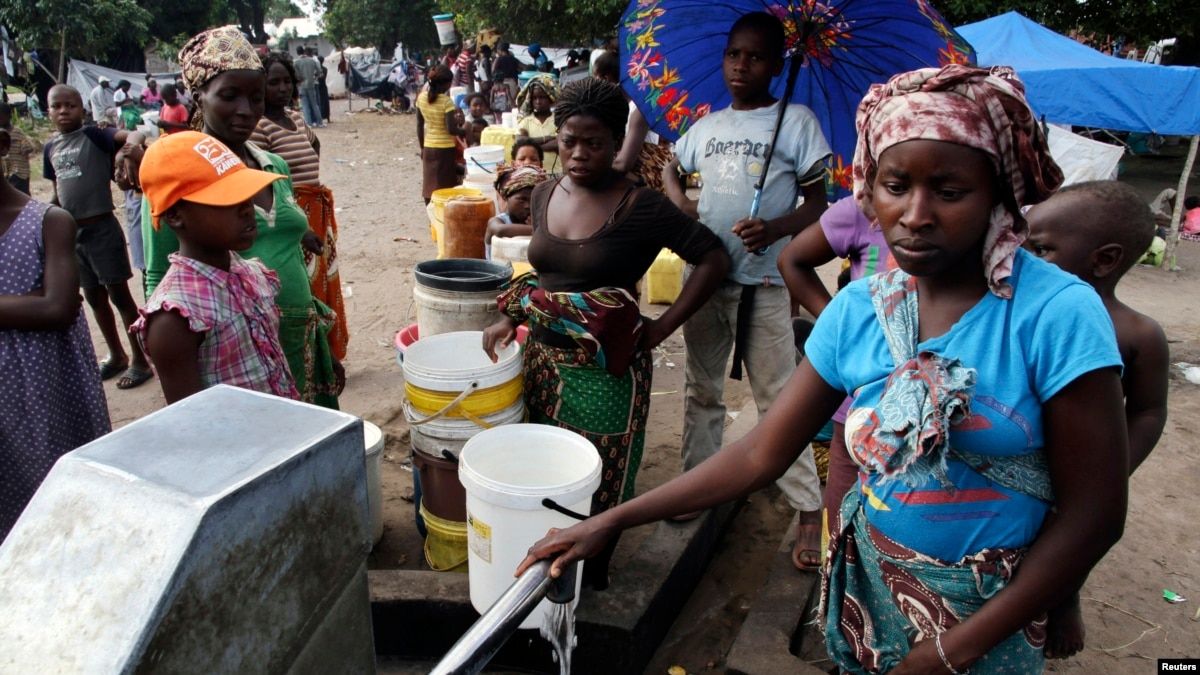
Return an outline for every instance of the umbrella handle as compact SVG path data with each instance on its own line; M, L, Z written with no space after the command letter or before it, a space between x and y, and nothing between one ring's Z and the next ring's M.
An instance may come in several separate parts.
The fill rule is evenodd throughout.
M761 204L762 194L763 191L761 185L756 188L750 210L749 218L756 218ZM761 256L765 255L768 249L766 246L753 252L755 256Z

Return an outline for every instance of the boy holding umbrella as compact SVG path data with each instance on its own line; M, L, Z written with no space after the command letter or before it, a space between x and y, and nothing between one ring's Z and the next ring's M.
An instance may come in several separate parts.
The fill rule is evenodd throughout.
M743 15L732 25L723 58L723 77L734 102L729 107L702 117L678 140L676 155L663 172L667 194L683 211L693 213L722 239L733 261L728 276L715 295L684 324L684 338L687 346L685 415L682 448L685 470L690 470L720 450L726 409L723 402L724 369L732 349L734 361L730 376L740 380L744 363L760 417L766 413L796 366L788 295L775 261L791 236L818 219L825 208L824 161L831 151L814 114L805 106L778 101L769 93L772 80L784 67L784 29L778 18L759 11ZM820 565L820 486L810 449L805 451L778 482L789 502L801 512L800 535L792 560L798 568L815 571ZM704 184L698 204L686 196L678 170L702 173ZM762 190L758 217L749 217L757 188ZM796 209L797 197L803 194L804 204ZM779 105L788 105L781 119ZM679 521L699 515L686 513Z

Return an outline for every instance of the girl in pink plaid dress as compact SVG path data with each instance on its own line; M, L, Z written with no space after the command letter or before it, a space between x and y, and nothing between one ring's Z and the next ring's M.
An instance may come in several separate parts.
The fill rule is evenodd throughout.
M209 386L226 384L287 398L300 399L279 341L279 315L273 300L281 287L276 275L257 260L245 260L233 252L250 248L258 232L251 198L280 176L247 168L232 151L212 137L196 132L180 132L161 139L147 150L140 171L142 188L150 204L155 229L165 223L179 237L180 250L170 255L171 266L147 302L131 331L138 334L158 374L167 403L173 403Z

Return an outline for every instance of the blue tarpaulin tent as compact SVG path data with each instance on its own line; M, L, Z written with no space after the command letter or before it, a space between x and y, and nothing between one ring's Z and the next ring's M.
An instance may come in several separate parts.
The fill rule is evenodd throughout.
M1014 68L1025 84L1029 102L1035 113L1054 123L1168 135L1200 135L1200 68L1193 67L1153 65L1106 55L1030 20L1015 11L957 28L958 33L975 48L980 66L1008 65Z

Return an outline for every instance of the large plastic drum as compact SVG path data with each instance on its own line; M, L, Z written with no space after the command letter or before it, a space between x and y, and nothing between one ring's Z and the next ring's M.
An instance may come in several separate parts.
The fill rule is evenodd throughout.
M601 476L601 459L591 443L576 433L548 425L514 424L486 430L472 437L466 444L459 458L459 478L466 490L467 532L469 556L469 582L472 604L481 613L485 612L513 582L513 573L531 545L546 535L548 529L569 527L578 521L543 505L543 500L550 499L559 505L582 515L588 515L593 492L599 487ZM540 627L549 608L549 601L543 600L519 627L526 629ZM575 579L577 599L582 574Z
M459 196L476 195L482 195L477 189L459 187L436 189L431 195L428 211L430 219L431 237L438 246L438 258L445 258L444 251L444 241L445 205L449 200Z
M496 214L496 205L491 197L481 195L455 197L447 203L444 210L444 239L443 252L445 258L472 259L485 259L485 235L489 220Z

